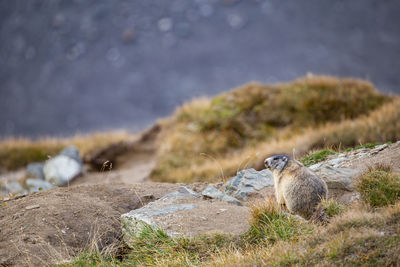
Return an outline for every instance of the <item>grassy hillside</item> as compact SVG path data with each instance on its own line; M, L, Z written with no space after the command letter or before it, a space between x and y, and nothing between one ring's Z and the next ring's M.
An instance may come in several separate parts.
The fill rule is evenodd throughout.
M324 76L316 76L296 80L289 83L266 85L251 83L211 99L198 99L179 108L172 117L162 122L164 130L160 142L160 148L157 167L152 174L153 180L170 182L213 181L235 174L238 169L257 165L267 154L283 152L292 154L294 149L297 155L301 155L311 149L329 146L350 146L365 142L397 140L400 136L399 115L399 101L395 98L382 95L369 82L351 79L340 79Z

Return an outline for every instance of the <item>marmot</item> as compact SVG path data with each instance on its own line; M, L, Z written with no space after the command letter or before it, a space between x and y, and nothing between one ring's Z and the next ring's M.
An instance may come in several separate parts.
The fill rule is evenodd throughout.
M323 198L327 197L327 184L313 172L299 162L286 155L277 155L267 158L264 162L265 166L272 171L274 177L276 198L279 205L284 206L285 204L289 212L299 215L306 219L310 219L316 208Z

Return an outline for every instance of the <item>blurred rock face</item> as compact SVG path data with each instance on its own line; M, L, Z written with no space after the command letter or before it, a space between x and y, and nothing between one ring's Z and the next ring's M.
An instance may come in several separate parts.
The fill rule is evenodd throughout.
M140 129L151 123L157 118L168 115L178 105L196 96L212 95L252 80L271 82L290 80L308 72L368 78L380 89L387 92L399 92L400 76L396 74L400 67L400 29L400 2L367 0L321 2L317 0L303 2L271 0L228 1L210 0L187 1L183 0L115 1L82 1L0 0L0 125L0 136L13 135L37 136L46 134L55 135L68 135L76 132L121 127Z

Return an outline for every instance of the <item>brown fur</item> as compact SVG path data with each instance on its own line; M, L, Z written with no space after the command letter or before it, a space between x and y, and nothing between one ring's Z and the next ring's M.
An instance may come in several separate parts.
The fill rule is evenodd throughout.
M309 169L296 160L290 159L282 171L276 170L272 170L274 176L275 186L275 191L277 202L282 206L286 206L290 213L298 214L306 219L310 219L316 208L323 198L326 198L328 190L325 182Z

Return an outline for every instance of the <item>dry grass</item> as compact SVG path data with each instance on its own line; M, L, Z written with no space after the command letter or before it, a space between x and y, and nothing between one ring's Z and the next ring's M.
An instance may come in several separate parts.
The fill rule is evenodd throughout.
M211 261L204 263L204 266L291 266L295 265L302 266L341 266L345 265L350 266L376 266L380 265L387 266L396 266L400 259L400 237L399 239L400 227L399 221L400 215L400 202L395 205L373 212L367 212L363 206L354 207L343 214L333 219L331 223L327 226L319 226L315 233L309 236L303 236L301 240L297 241L281 241L275 244L272 248L264 247L257 247L244 251L239 251L235 250L215 255Z
M152 175L153 179L158 181L173 182L206 181L217 181L222 179L221 168L226 177L234 175L239 168L246 168L251 167L262 168L263 159L273 154L283 153L291 155L296 158L298 158L313 150L322 148L331 147L337 149L342 149L372 142L381 142L396 141L400 139L400 99L396 97L393 101L385 104L368 114L363 115L355 119L350 119L338 122L332 122L316 127L308 127L298 131L294 134L289 136L281 135L276 136L270 140L258 142L256 146L248 146L244 148L231 151L230 155L216 155L212 153L214 159L206 158L200 155L197 151L201 151L201 146L191 145L179 155L172 151L182 145L176 143L170 143L167 137L163 146L156 171Z
M24 138L8 138L0 141L0 171L13 170L23 167L32 162L44 161L50 157L55 155L68 145L75 145L80 150L81 156L94 151L105 147L111 144L122 141L131 140L135 136L125 131L115 131L113 132L96 133L84 135L78 135L68 138L42 138L38 140L32 140Z
M393 106L392 99L377 92L371 84L362 80L340 79L323 76L299 79L293 82L271 86L251 83L211 99L198 99L178 109L174 116L162 122L164 129L161 141L157 167L151 175L154 180L174 182L207 181L218 179L221 168L226 175L233 175L239 166L244 165L254 166L261 158L270 153L284 152L292 154L293 149L303 153L311 149L335 145L351 146L370 141L388 141L399 137L400 128L398 121L393 125L387 125L387 119L381 116L390 115L393 121L399 117L399 111L392 109L399 106L398 102ZM353 124L369 130L373 121L367 118L368 114L374 117L381 117L382 123L370 132L353 128ZM316 141L309 140L303 145L297 143L301 138L309 139L316 136ZM380 114L369 114L386 103L386 109L382 109Z
M251 228L246 234L235 238L231 236L219 235L200 236L192 239L180 238L174 239L169 237L161 231L155 231L150 228L144 231L141 236L137 238L136 245L118 260L112 257L104 256L99 252L90 252L82 254L66 266L216 266L333 266L340 265L360 266L373 265L394 266L400 261L400 202L393 205L374 210L359 203L355 203L345 211L336 212L327 225L307 223L286 215L280 211L276 203L267 201L262 205L254 206L252 211ZM333 206L331 201L327 206Z
M396 202L400 200L400 173L393 173L390 166L380 164L374 167L369 167L369 169L366 173L362 174L357 183L357 189L360 193L361 199L373 207L379 207L388 205Z

